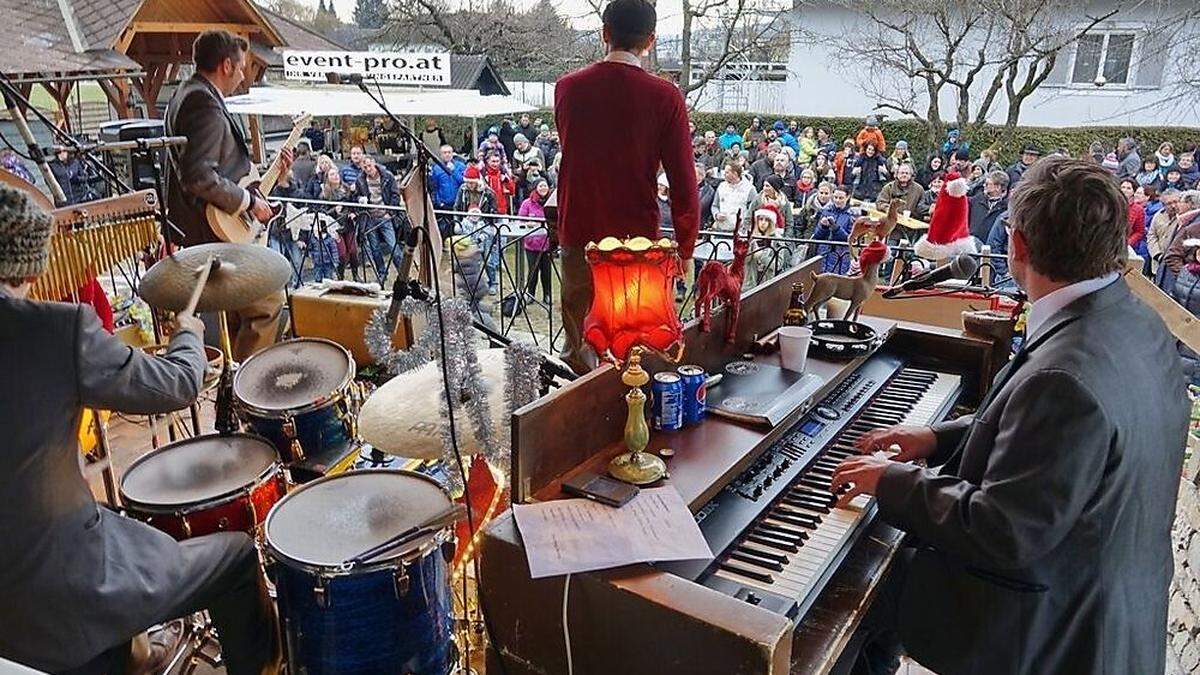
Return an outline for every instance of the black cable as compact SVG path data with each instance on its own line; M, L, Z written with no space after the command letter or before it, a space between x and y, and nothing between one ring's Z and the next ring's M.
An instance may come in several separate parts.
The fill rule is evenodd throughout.
M23 159L30 161L35 161L30 155L23 153L12 144L2 132L0 132L0 141L2 141L6 147Z

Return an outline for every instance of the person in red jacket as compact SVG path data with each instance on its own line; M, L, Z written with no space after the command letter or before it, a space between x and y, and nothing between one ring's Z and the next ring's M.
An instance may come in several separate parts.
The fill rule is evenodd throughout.
M506 215L513 212L511 201L516 192L516 184L514 178L505 169L503 165L503 159L499 152L489 151L485 156L481 177L493 192L496 198L495 210L497 214Z
M644 71L639 58L648 52L655 40L656 10L647 0L611 0L603 12L602 38L608 49L603 60L562 77L556 85L554 110L562 148L557 200L559 212L557 235L562 248L561 273L562 320L567 343L562 357L576 372L586 372L595 366L596 356L582 340L582 324L592 300L590 271L584 258L584 246L605 237L659 237L660 212L657 196L657 174L661 164L670 185L694 185L695 177L686 103L676 85ZM690 265L700 219L697 190L671 190L670 201L674 233L685 268L685 278L691 278Z

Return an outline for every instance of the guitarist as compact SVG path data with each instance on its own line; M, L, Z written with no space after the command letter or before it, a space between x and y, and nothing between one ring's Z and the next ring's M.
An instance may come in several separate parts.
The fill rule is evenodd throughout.
M205 206L210 203L229 214L248 212L265 225L274 214L265 198L239 186L237 181L251 172L251 161L245 137L224 104L224 97L233 94L243 84L248 44L244 39L222 30L210 30L201 34L193 44L194 75L179 86L168 105L165 120L168 134L185 136L189 142L181 149L173 150L174 170L169 173L168 216L185 234L184 246L220 241L205 218ZM228 313L234 359L241 361L275 342L284 299L282 291L238 311ZM286 174L292 162L291 150L283 150L281 172Z

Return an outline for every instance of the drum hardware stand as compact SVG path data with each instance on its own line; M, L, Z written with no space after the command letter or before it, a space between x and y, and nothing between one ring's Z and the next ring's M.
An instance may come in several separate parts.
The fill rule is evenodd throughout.
M224 365L217 391L215 428L220 433L226 435L234 433L240 429L233 404L233 372L235 368L228 325L227 315L225 311L218 311L220 343L224 361Z
M91 409L92 417L97 439L97 444L94 454L94 466L98 466L101 476L108 504L114 508L120 507L119 491L112 463L111 449L106 427L99 410Z

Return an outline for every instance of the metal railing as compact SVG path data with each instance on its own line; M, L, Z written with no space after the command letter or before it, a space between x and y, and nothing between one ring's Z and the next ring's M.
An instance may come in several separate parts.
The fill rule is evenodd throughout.
M563 348L564 333L557 304L561 279L557 250L540 251L542 238L549 234L546 222L540 218L434 210L441 227L469 240L471 246L443 255L441 275L443 291L466 297L478 321L506 337L525 338L550 354ZM388 289L403 254L403 243L410 224L404 207L296 198L271 199L288 205L271 223L270 245L285 255L293 267L292 287L324 277L376 282ZM822 256L824 271L850 273L856 266L849 245L843 241L790 237L751 236L744 280L744 291L766 282L816 256ZM929 266L905 241L890 246L892 254L880 270L881 283L902 283ZM1007 276L997 273L1005 256L978 252L979 268L966 287L986 294L1007 292L1013 287ZM697 238L694 274L709 260L726 261L733 258L733 233L702 229ZM676 300L682 320L691 318L694 308L694 277L678 290ZM663 234L669 237L675 233L668 228ZM342 241L326 242L335 236ZM329 255L336 250L336 262Z

